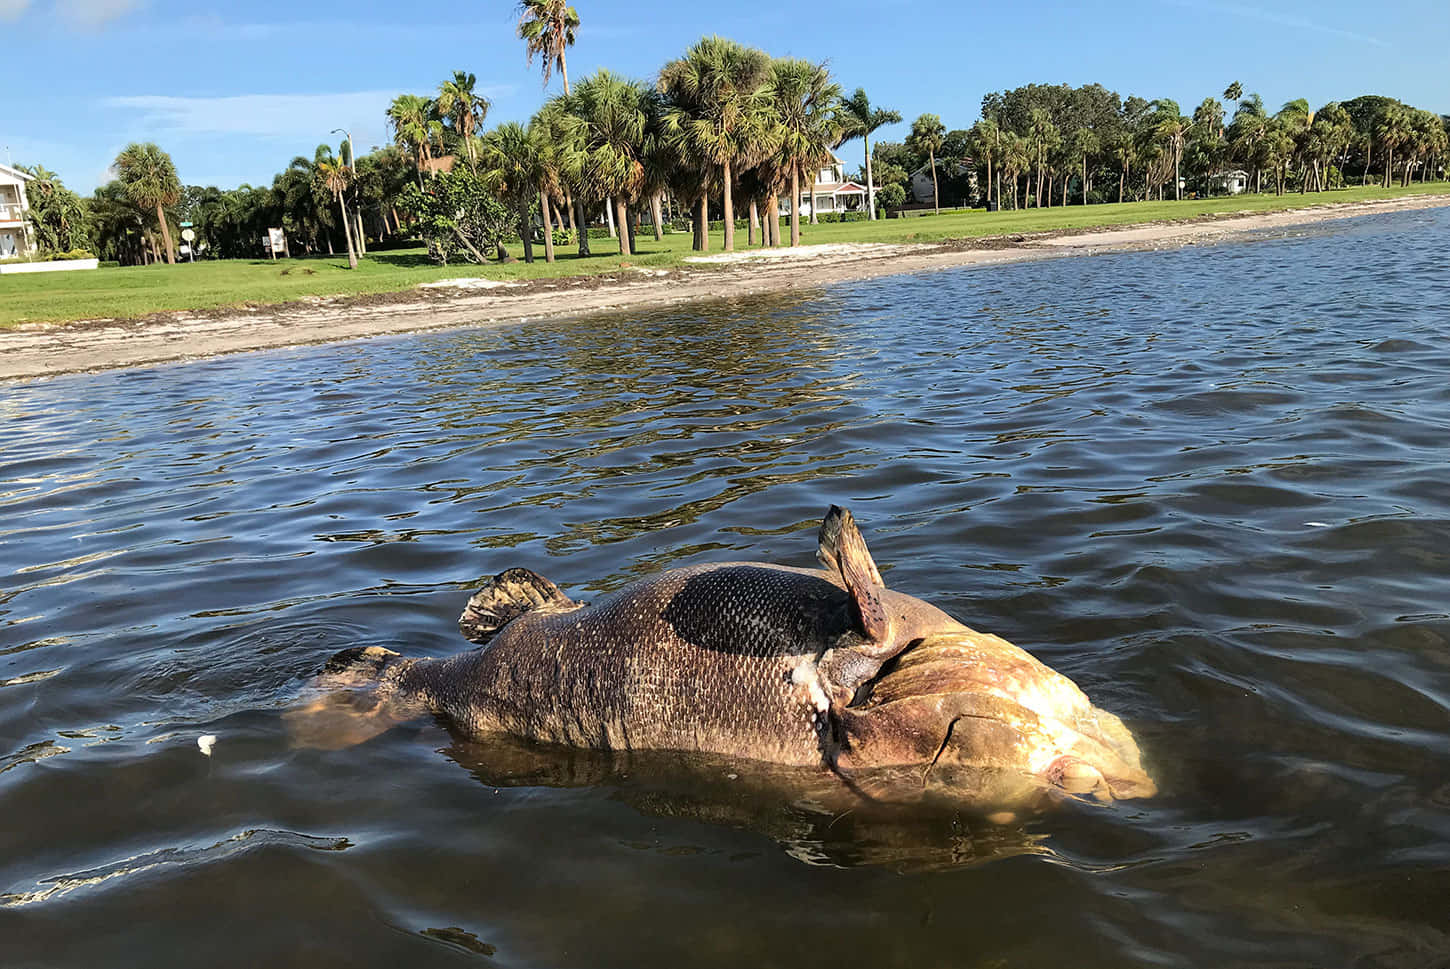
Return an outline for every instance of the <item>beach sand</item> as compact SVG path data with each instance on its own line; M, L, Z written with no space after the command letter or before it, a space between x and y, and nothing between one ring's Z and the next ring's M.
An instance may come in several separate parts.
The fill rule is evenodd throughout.
M1377 202L1329 204L1285 212L1245 214L1087 230L984 238L915 245L836 244L712 255L686 268L665 270L625 269L605 275L539 280L513 285L495 285L483 280L441 282L399 293L359 297L322 298L267 307L163 313L137 320L101 320L54 324L27 324L0 332L0 379L24 379L208 357L217 355L456 327L575 317L782 291L816 289L830 284L892 275L1078 255L1158 249L1247 239L1251 233L1373 214L1450 206L1450 196L1426 195Z

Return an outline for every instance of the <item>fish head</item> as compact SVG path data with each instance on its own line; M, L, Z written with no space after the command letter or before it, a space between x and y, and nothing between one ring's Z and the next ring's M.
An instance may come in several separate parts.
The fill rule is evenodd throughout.
M902 795L913 782L919 794L977 803L984 807L1073 798L1103 802L1151 796L1157 792L1133 735L1116 715L1095 707L1072 681L1001 638L960 627L933 633L915 642L860 691L852 705L838 712L840 751L835 762L846 776L890 778L886 786Z

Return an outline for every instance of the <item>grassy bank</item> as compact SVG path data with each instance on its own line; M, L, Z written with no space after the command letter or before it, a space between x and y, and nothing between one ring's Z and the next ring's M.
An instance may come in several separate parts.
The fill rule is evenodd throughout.
M347 270L345 256L284 260L237 260L0 277L0 327L25 322L137 317L160 311L268 304L322 296L374 294L407 290L426 281L477 275L501 280L598 274L619 269L622 264L643 267L676 267L690 254L690 234L673 234L656 243L646 232L638 237L641 253L622 260L612 239L593 240L596 254L585 259L570 253L551 265L539 261L532 264L433 266L421 249L374 253L365 258L355 272ZM1406 189L1357 188L1312 195L1257 195L1175 202L1143 202L990 213L975 211L865 223L844 223L802 227L807 244L851 242L923 242L1194 218L1206 215L1274 211L1332 203L1359 202L1422 194L1450 194L1450 183L1443 182ZM716 232L711 251L719 251L721 240ZM736 244L743 247L745 234L740 232Z

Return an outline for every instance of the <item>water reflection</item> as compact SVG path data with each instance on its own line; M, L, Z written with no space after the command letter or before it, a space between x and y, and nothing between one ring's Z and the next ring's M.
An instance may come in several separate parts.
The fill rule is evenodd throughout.
M456 741L442 752L487 787L597 788L647 816L733 827L772 839L790 857L808 864L838 867L881 866L900 871L951 869L1024 854L1048 855L1047 834L1032 831L1017 820L994 820L944 805L917 804L907 809L861 799L829 773L668 752L612 753L567 750L504 740L483 743Z

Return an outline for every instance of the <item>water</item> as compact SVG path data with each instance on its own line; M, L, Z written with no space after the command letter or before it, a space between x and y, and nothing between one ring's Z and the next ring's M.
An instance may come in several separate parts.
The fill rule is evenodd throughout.
M753 964L927 966L1450 965L1450 382L1450 284L1444 271L1450 210L1360 219L1241 245L1058 261L873 281L820 292L617 317L378 340L0 387L0 818L0 962L7 966L301 965L734 966ZM832 500L854 508L889 583L1029 648L1134 727L1163 793L1152 801L1066 811L1001 830L974 819L829 817L737 776L457 743L437 724L418 722L343 752L289 749L280 714L332 651L371 642L422 656L460 649L454 620L478 577L523 564L585 599L667 566L741 558L810 565L816 520ZM203 733L220 737L210 759L195 744Z

